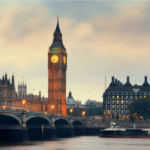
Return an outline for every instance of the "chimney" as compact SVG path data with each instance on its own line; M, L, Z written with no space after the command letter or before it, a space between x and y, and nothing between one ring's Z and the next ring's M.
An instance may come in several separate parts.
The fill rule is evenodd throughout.
M112 76L112 83L114 83L114 76Z
M147 81L147 76L145 76L145 80L143 84L143 86L149 86L148 82Z
M114 76L112 76L112 83L111 81L110 86L115 86L116 84L114 80Z
M127 81L125 85L126 86L131 86L129 79L129 76L127 76Z
M117 86L117 79L115 79L115 83Z

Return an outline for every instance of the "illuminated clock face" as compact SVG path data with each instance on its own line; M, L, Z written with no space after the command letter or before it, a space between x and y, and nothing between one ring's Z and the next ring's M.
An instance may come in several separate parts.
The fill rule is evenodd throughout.
M66 56L63 56L63 63L66 64Z
M57 55L53 55L51 58L51 62L53 63L57 63L59 59Z

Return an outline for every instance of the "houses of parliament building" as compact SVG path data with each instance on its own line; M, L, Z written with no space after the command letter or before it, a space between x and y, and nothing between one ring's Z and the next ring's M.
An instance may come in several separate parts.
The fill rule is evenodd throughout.
M8 107L22 108L22 107L35 112L40 112L49 113L54 112L52 113L66 115L67 112L66 107L66 80L67 60L67 53L62 41L62 34L59 27L59 22L57 19L57 25L55 31L53 35L53 41L50 47L49 46L48 57L48 100L43 97L41 97L41 92L39 92L39 95L27 94L26 89L27 91L27 87L25 84L19 85L18 86L18 93L16 93L15 88L15 80L13 75L11 81L7 78L7 74L6 73L0 80L0 106L4 108Z

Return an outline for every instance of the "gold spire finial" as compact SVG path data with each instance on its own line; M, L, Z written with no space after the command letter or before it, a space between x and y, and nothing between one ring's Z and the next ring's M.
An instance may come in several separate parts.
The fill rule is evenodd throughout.
M59 15L57 15L57 22L59 22Z

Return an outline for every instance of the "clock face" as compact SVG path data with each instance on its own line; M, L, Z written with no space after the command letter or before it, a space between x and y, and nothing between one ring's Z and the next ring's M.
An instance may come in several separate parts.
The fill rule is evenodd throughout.
M63 63L66 64L66 56L63 56Z
M60 58L56 55L52 55L51 58L51 62L53 63L57 63L59 59Z

